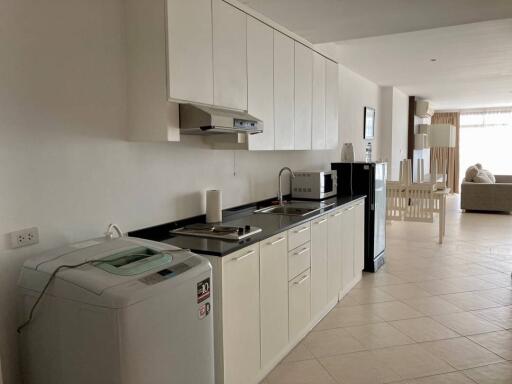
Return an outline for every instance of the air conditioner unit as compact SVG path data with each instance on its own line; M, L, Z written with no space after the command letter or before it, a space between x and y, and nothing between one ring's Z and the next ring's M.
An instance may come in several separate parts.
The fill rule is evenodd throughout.
M415 114L420 117L425 118L432 117L435 111L433 110L431 106L430 101L426 100L420 100L416 101L416 107Z

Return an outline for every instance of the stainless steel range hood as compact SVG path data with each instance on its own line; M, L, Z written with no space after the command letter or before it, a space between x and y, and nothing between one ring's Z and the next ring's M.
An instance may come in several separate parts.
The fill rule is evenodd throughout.
M206 106L191 104L180 104L179 109L180 129L182 134L208 135L217 134L234 134L238 133L255 134L263 132L263 122L247 113Z

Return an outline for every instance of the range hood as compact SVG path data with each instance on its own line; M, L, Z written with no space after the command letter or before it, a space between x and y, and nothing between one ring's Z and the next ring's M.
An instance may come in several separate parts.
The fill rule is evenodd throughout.
M217 134L234 134L238 133L255 134L263 132L263 122L245 112L236 111L207 106L192 104L180 104L179 109L180 129L182 134L208 135Z

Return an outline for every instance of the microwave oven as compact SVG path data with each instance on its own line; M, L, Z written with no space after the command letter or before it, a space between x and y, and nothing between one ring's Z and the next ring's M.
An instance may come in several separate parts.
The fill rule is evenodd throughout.
M295 176L292 180L292 198L301 199L322 200L331 197L336 196L337 192L337 188L336 171L296 171Z

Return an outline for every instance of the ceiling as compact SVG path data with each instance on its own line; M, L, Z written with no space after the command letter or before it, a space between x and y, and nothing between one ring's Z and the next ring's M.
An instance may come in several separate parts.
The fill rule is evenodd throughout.
M418 96L432 100L435 108L442 109L474 108L507 105L512 105L512 19L506 19L406 33L338 42L340 63L380 85L394 85L409 95Z
M374 36L415 31L512 17L512 0L239 0L313 43L330 42Z

